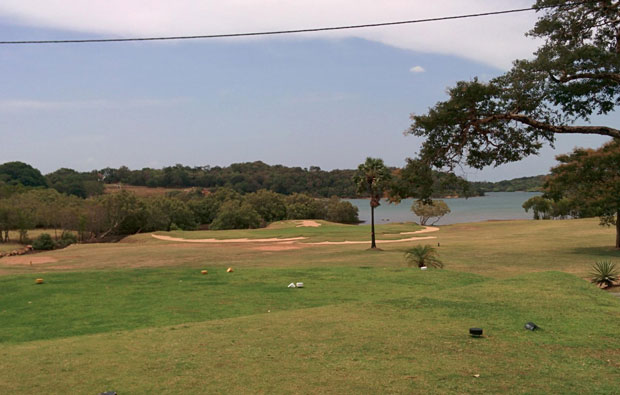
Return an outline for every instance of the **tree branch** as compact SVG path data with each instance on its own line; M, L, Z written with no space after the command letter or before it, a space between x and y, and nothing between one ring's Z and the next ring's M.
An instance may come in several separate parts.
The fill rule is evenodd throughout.
M479 119L474 123L485 124L498 120L512 120L540 129L559 134L593 134L609 136L615 138L620 138L620 130L605 126L576 126L554 125L539 121L524 114L510 113L505 114L500 114L492 115L486 118Z
M558 78L558 77L554 76L550 73L552 80L556 82L563 83L575 80L582 79L611 80L620 83L620 73L579 73L572 75L565 75L565 74Z

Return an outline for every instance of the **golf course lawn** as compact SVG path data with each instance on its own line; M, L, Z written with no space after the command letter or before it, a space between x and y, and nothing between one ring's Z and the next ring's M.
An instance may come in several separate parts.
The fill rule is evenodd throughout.
M502 221L449 225L433 233L404 234L424 229L414 224L377 225L378 251L368 250L369 244L316 245L312 243L369 240L369 226L336 225L322 221L319 227L300 227L293 221L277 223L265 229L232 231L157 232L176 241L159 240L148 234L133 235L115 244L82 244L55 251L0 259L0 393L96 393L113 390L120 394L149 393L533 393L617 393L620 380L620 297L586 282L591 265L598 260L620 261L620 251L613 248L614 229L599 227L596 219L556 221ZM404 250L418 244L435 245L445 266L444 270L406 267ZM206 239L286 239L304 237L294 241L213 243L185 242ZM470 326L484 328L482 339L468 336ZM531 321L541 327L535 331L524 330L524 323ZM380 243L420 236L420 241ZM287 288L290 282L304 282L304 288ZM44 284L36 285L35 278L44 278Z

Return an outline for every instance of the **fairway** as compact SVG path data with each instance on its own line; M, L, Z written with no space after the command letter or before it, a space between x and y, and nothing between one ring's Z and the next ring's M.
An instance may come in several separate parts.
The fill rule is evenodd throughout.
M620 298L585 281L592 262L604 259L620 262L620 251L613 249L613 230L599 227L596 220L562 221L499 221L445 226L432 233L406 234L423 228L414 224L393 224L377 226L378 251L368 250L369 244L312 244L328 241L360 241L369 239L368 226L338 225L322 221L319 227L299 227L296 221L283 221L261 230L172 232L157 234L184 239L255 239L304 237L281 246L282 242L193 243L157 240L149 234L133 235L115 244L82 244L29 256L41 258L34 263L0 260L0 393L97 393L109 390L125 393L544 393L616 393L620 375ZM404 250L419 243L436 245L446 268L423 271L405 265ZM485 336L479 339L468 336L469 327L483 327ZM421 240L381 244L381 240L394 240L419 236ZM528 332L523 325L532 320L542 329ZM305 288L287 288L290 282L304 282ZM36 285L35 278L44 278L44 284Z

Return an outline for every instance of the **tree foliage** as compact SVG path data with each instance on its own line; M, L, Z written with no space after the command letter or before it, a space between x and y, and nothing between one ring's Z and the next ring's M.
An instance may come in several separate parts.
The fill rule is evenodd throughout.
M124 166L117 169L111 168L103 169L99 172L107 183L121 183L140 186L177 188L198 187L213 189L225 187L232 189L241 194L253 193L263 189L282 194L304 193L317 197L329 197L335 195L342 197L350 197L355 196L355 187L351 181L354 170L337 170L325 171L313 165L309 168L291 167L280 165L269 165L259 161L234 164L227 167L212 166L202 166L192 167L179 164L161 169L144 168L140 170L131 170Z
M431 198L448 197L467 197L481 195L485 193L479 188L473 190L471 184L463 178L451 173L432 170L423 160L407 158L407 163L405 167L396 171L391 183L389 191L389 198L391 202L398 202L402 199L411 197L430 201Z
M355 224L359 222L358 213L358 208L351 203L347 201L343 201L338 198L334 196L326 202L326 210L325 219L332 222L352 224Z
M245 201L250 204L255 211L261 216L264 221L271 222L282 220L286 218L287 210L284 196L268 190L263 189L245 196Z
M620 33L619 2L615 0L603 0L583 2L567 2L563 0L537 0L535 6L542 14L530 35L544 39L544 44L536 51L534 59L515 61L512 70L485 83L477 79L459 82L449 90L449 99L438 103L425 115L413 115L409 133L425 138L420 156L425 162L439 168L452 167L461 161L474 168L513 162L538 152L544 143L553 143L557 134L595 134L620 138L620 130L610 126L593 126L586 123L591 115L611 113L620 101Z
M239 229L258 228L261 223L261 217L253 208L249 203L241 203L240 201L232 200L223 203L217 215L209 228L216 230L231 229Z
M21 162L16 161L12 162L7 162L0 165L0 181L13 185L18 184L28 187L46 187L46 181L41 172L28 164Z
M78 241L97 241L116 240L124 235L161 230L168 231L177 229L190 230L202 226L219 229L257 228L276 220L314 218L346 223L358 223L357 207L336 197L329 199L319 199L303 194L286 196L267 191L250 194L244 196L229 188L222 188L214 193L204 194L202 190L178 191L158 196L139 197L128 191L86 198L60 193L54 189L32 189L25 188L0 199L0 242L9 242L9 231L19 231L20 242L28 243L28 230L36 228L53 229L55 245L61 247L71 244L70 235L74 235Z
M317 200L306 194L296 193L285 197L285 201L287 216L288 219L320 219L324 217L325 213L325 207Z
M88 173L81 173L72 169L62 168L45 176L48 185L59 192L84 198L103 194L104 190L104 186L103 182L99 181L96 173L92 172Z
M410 210L420 218L420 225L426 225L431 218L436 218L430 225L434 225L436 223L444 216L450 213L451 211L448 205L442 200L430 200L432 201L417 200L413 204Z
M534 176L522 177L494 182L482 181L470 182L470 188L478 192L514 192L518 191L535 192L542 192L544 183L546 179L546 175Z
M597 149L576 149L571 153L555 157L561 163L553 168L545 186L546 190L546 196L556 201L566 199L574 212L580 217L599 216L603 225L616 225L616 247L620 248L620 194L620 139L616 139Z
M560 219L565 219L568 217L580 217L584 215L573 207L573 203L568 198L562 198L558 200L554 200L543 196L534 196L523 203L522 206L527 213L532 209L533 219L537 220Z

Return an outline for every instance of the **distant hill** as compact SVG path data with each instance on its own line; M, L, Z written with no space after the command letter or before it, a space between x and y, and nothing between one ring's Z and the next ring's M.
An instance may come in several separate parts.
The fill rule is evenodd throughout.
M518 191L535 192L542 191L542 188L545 181L546 175L538 175L536 176L515 178L510 180L504 180L497 182L471 182L472 189L484 192L513 192Z

